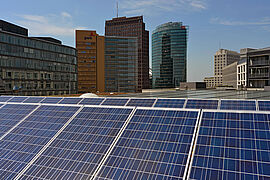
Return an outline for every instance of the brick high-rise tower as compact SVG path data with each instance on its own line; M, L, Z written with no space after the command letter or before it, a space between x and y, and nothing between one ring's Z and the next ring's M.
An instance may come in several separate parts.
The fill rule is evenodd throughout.
M124 17L114 18L111 20L107 20L105 24L105 35L108 36L120 36L133 37L137 37L138 41L138 90L145 89L149 88L149 31L145 30L145 24L143 21L143 16L138 16L134 17L127 17L129 18Z

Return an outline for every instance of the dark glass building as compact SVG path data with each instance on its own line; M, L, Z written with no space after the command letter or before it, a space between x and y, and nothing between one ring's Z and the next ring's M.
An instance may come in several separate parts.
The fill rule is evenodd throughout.
M7 28L2 21L2 27L0 31L0 81L4 85L5 93L8 94L31 95L51 95L72 94L77 93L77 64L76 49L68 46L61 45L61 41L56 40L48 37L47 38L29 37L23 33L16 33L23 29L16 25L12 26L12 24L5 22L8 26ZM8 32L9 28L13 31Z
M105 36L116 36L133 37L137 37L138 39L137 44L138 42L138 90L140 91L143 89L148 89L149 87L149 33L150 32L145 29L145 24L143 21L143 16L138 16L134 17L127 17L129 18L124 17L114 18L111 20L107 20L105 24Z
M152 84L153 88L167 88L178 87L180 84L180 82L186 82L187 76L187 27L183 26L181 22L169 22L159 26L153 31L152 36Z
M138 80L137 57L138 59L137 52L137 38L133 37L117 37L105 36L105 92L138 92Z

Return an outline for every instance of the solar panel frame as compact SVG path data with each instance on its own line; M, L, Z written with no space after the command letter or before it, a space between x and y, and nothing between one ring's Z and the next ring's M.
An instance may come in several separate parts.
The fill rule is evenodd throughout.
M253 119L251 120L254 125L254 129L248 129L251 128L246 125L242 128L240 126L244 126L239 123L239 126L240 127L236 128L239 132L239 136L227 136L225 135L229 132L226 132L229 128L227 128L228 122L230 119L225 118L226 123L224 127L222 126L223 127L225 131L224 138L225 138L224 143L224 145L216 146L217 148L220 147L224 147L224 153L222 159L236 159L236 161L243 161L250 162L250 161L258 163L264 161L257 161L258 151L267 151L265 150L258 149L258 142L255 142L260 140L264 140L266 138L260 139L256 138L257 135L255 131L254 134L254 138L248 138L244 137L242 141L243 142L238 142L240 146L244 146L241 143L250 139L256 141L253 143L254 149L248 147L240 148L239 149L240 154L244 151L248 150L249 151L255 151L256 153L256 160L244 159L241 157L236 158L226 157L224 156L231 156L231 154L229 155L225 148L237 149L235 148L237 147L226 146L226 139L230 139L237 138L241 139L240 137L242 132L239 131L243 130L247 129L248 131L255 130L260 126L263 126L261 125L257 125L254 123L260 120L255 118L259 118L259 115L263 114L267 116L270 121L270 113L269 111L256 111L234 110L217 110L203 109L202 112L203 112L201 117L200 122L197 139L194 145L193 154L191 157L192 158L190 162L191 163L191 167L189 169L187 173L187 179L191 179L196 177L191 177L191 173L193 166L196 149L198 146L198 139L200 135L199 133L202 127L204 127L200 124L204 121L202 120L203 116L203 113L224 113L239 114L239 117L244 114L248 115L252 115ZM262 166L262 164L260 168L257 164L257 173L253 173L242 171L241 172L241 168L243 169L246 167L239 167L240 169L238 171L226 169L222 168L223 169L217 169L216 172L221 171L231 173L229 172L234 173L232 172L238 173L239 177L236 175L235 176L236 179L242 178L244 179L246 178L241 176L249 175L251 179L264 179L263 177L267 178L266 179L270 178L270 145L267 150L268 154L268 158L267 163L269 168L268 169L267 175L261 174L258 173L264 171L260 169ZM212 157L219 157L210 154L211 150L210 148L209 151L208 155L203 155L207 158ZM211 170L213 168L209 167L202 167L201 169ZM269 121L264 120L268 123L268 132L270 128L270 126ZM248 120L244 119L245 120L236 119L236 121L248 121L249 119ZM220 137L218 136L212 136L208 135L206 136L211 138L216 137ZM206 177L205 173L204 175L201 175L207 179L212 177ZM226 174L228 179L230 174ZM211 148L211 144L205 146L208 146ZM213 118L213 122L215 120L213 115L212 114ZM270 138L270 133L269 131L268 135ZM270 139L267 139L269 143L270 143ZM229 126L233 125L230 122ZM258 117L255 116L257 113ZM209 140L210 142L214 140ZM262 145L260 144L260 146L264 146ZM239 166L243 166L241 165L239 164ZM227 167L225 168L229 168L231 167ZM251 145L250 143L248 146ZM262 157L259 158L263 159ZM229 117L230 118L233 116ZM262 129L257 129L260 130ZM224 166L224 161L223 164ZM222 177L225 178L227 177Z
M235 110L252 111L256 111L257 109L257 105L256 100L248 99L220 99L220 105L218 109L223 110ZM247 102L249 103L249 107L248 105L245 109L244 103ZM252 105L250 104L255 103ZM240 104L241 102L243 104ZM238 102L239 104L237 104ZM227 103L229 104L226 104Z
M186 100L186 104L185 104L184 108L189 109L215 109L213 110L218 109L218 107L220 99L207 99L191 98L187 98ZM209 106L211 107L203 107L205 105L202 103L200 103L198 108L197 106L196 103L194 108L194 103L191 103L191 105L189 105L189 100L192 101L202 101L200 102L209 101L209 102L212 101L212 102L216 101L216 105L214 102L213 105L209 104L209 105L206 104L206 106ZM212 107L210 106L214 106L215 107Z
M152 107L157 108L172 108L183 109L185 107L186 99L187 98L156 98L156 100ZM183 105L179 107L173 106L175 105L161 106L162 105L157 106L157 105L159 102L159 100L164 101L169 100L167 101L175 100L184 101ZM181 102L180 105L182 104Z
M148 110L159 111L157 110L166 111L175 111L180 112L178 111L187 112L196 112L197 114L197 118L196 116L194 127L194 132L197 127L200 114L200 110L196 109L189 109L167 108L156 108L142 107L138 107L137 106L135 114L137 111L138 110ZM107 161L109 157L112 154L108 154L107 158L104 160L101 166L98 170L93 179L102 179L113 178L111 177L105 177L107 178L102 177L102 178L97 176L100 176L100 172L102 169L102 168ZM190 148L188 149L187 156L187 160L185 165L187 164L189 155L192 151L192 147L191 149L195 137L194 133L191 136ZM115 145L115 147L122 136L123 135L121 135ZM132 116L128 125L131 123L132 119L135 116ZM184 175L187 170L188 169L184 168ZM169 177L169 175L166 175L166 177ZM123 130L125 131L127 127ZM171 178L175 178L173 177L171 176ZM122 176L121 178L123 178ZM180 177L179 179L181 179Z

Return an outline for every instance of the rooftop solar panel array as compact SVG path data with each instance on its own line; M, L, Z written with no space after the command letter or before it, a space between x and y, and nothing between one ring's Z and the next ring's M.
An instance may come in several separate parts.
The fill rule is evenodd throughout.
M0 102L6 102L13 97L11 96L0 96Z
M11 104L7 104L2 107L0 109L0 138L13 127L22 120L29 114L38 106L34 105L25 105ZM2 106L2 104L0 105Z
M130 99L124 98L106 98L106 100L100 105L113 106L125 106L125 105L128 101Z
M133 106L138 107L136 106L141 107L152 107L154 103L156 100L157 99L130 99L127 105L125 106Z
M251 101L253 100L221 100L221 101L220 109L233 110L247 110L256 111L256 102L255 100Z
M60 102L63 98L55 97L47 97L40 102L41 103L52 104L56 104Z
M103 102L105 98L85 98L78 104L83 105L99 105Z
M27 98L27 99L22 102L24 103L39 103L45 98L43 97L31 97Z
M210 100L194 99L187 99L186 107L184 108L193 109L218 109L218 100Z
M28 164L41 149L45 144L49 142L56 133L69 119L78 109L78 107L71 107L49 106L42 106L36 110L17 127L15 128L0 141L0 175L1 179L14 179L17 174ZM18 109L17 105L10 105L11 109L12 108Z
M71 122L44 152L32 165L24 174L22 178L41 179L89 179L108 150L114 139L119 132L132 110L133 109L121 108L93 108L85 107Z
M183 108L185 103L185 99L157 99L157 101L154 106L154 107L158 107L173 108Z
M270 114L247 112L249 113L226 112L204 112L202 117L200 129L190 175L189 179L270 179L270 128L269 126Z
M270 101L258 101L258 106L260 111L270 111Z
M77 104L84 98L64 98L58 103L61 104Z
M185 167L188 157L198 114L198 111L185 111L163 110L156 110L138 109L135 113L116 145L98 174L98 179L182 179L184 175Z
M18 96L13 96L12 98L7 101L8 102L13 102L20 103L27 99L29 97L25 96L20 96L22 97Z

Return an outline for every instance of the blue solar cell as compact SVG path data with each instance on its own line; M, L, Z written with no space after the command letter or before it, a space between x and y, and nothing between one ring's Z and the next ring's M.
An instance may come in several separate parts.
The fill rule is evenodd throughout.
M103 102L105 98L85 98L78 104L83 105L99 105Z
M131 112L133 109L121 108L93 108L85 107L71 122L44 152L23 175L24 178L43 179L89 179L108 150L108 149Z
M41 106L15 128L0 141L0 175L1 179L14 179L17 174L35 157L44 145L48 143L51 139L58 131L70 118L78 109L78 107Z
M158 99L157 102L156 102L154 107L158 107L173 108L183 108L185 101L185 99Z
M220 109L233 110L251 110L256 111L256 102L255 100L251 101L253 100L221 100L221 102Z
M270 111L270 101L258 101L259 110L262 111Z
M201 124L198 137L190 175L189 179L270 179L270 134L269 121L270 114L260 113L247 113L225 112L204 112L202 118Z
M14 97L7 101L8 102L18 102L18 103L22 102L28 98L29 97L24 97L14 96Z
M24 101L22 102L25 103L39 103L45 98L43 97L30 97Z
M189 99L188 98L187 103L185 108L192 109L217 109L218 107L218 100L210 100L194 99Z
M0 96L0 102L6 102L12 98L12 96Z
M2 107L2 103L1 105L0 112L0 138L14 126L24 118L38 106L33 105L11 104L7 104Z
M127 102L129 99L123 98L107 98L101 105L116 106L124 106Z
M59 104L77 104L84 98L63 98L62 101L59 102Z
M55 104L59 103L63 98L55 97L47 97L40 102L40 103Z
M130 100L127 105L127 106L131 106L144 107L152 107L154 103L156 100L157 99L130 99Z
M182 179L190 150L191 143L198 115L198 111L153 110L146 110L140 109L137 110L115 146L98 174L98 179Z

